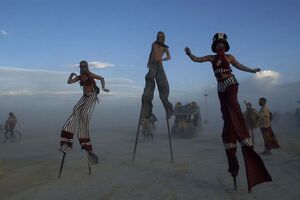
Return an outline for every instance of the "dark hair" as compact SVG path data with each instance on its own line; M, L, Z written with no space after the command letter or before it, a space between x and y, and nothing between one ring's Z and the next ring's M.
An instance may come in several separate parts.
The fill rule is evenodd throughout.
M88 62L84 60L80 61L79 68L80 66L80 72L81 76L83 74L89 74L90 72L88 66Z
M88 62L84 60L83 60L81 61L80 62L80 67L83 67L88 66Z
M165 36L164 32L160 31L157 33L157 40L158 42L160 38L158 37L162 36L164 41L159 41L162 42L164 43L165 41Z
M265 97L260 97L259 100L263 102L265 104L267 101Z

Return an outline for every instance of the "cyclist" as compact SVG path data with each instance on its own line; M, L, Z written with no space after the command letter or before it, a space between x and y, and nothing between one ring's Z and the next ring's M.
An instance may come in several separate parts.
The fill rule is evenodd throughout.
M14 131L14 129L17 123L17 119L13 112L9 112L9 116L5 123L4 127L5 131L5 140L9 139L8 138L8 134L9 132L11 136L13 135Z

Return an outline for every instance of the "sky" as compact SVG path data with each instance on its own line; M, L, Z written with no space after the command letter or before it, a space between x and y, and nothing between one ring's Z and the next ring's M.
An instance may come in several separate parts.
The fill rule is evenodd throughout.
M278 85L300 82L300 71L298 59L300 54L300 12L300 2L296 0L267 0L263 1L255 0L239 1L211 0L167 0L163 1L153 0L112 0L108 1L84 0L0 0L0 97L17 96L21 97L31 95L63 95L81 93L79 86L72 86L65 84L70 72L79 73L78 64L83 59L89 62L93 72L102 76L107 80L107 87L112 90L110 95L117 97L141 97L144 85L144 78L147 72L146 66L152 42L155 42L157 31L164 31L166 35L166 44L170 46L171 60L163 63L169 81L171 92L170 97L176 100L185 95L197 93L201 96L212 88L216 92L216 82L210 63L194 63L185 54L183 50L185 46L189 47L196 56L212 54L211 49L212 37L217 32L225 32L228 36L228 40L231 48L229 53L234 55L238 61L247 66L261 68L263 72L255 75L234 69L234 73L240 83L251 83L264 79L259 87L269 84L274 87Z
M220 134L223 122L217 92L215 77L210 63L194 63L185 55L184 47L188 46L197 57L211 54L212 37L217 32L226 32L230 46L230 53L241 63L252 68L261 68L263 72L255 74L243 72L233 68L233 72L239 82L239 102L245 111L244 100L250 101L254 108L258 109L258 98L262 96L266 97L271 111L289 112L292 117L296 108L300 108L300 103L296 103L300 98L300 0L294 0L0 0L0 124L4 124L9 112L14 112L18 120L16 130L21 130L25 144L30 144L30 149L34 149L36 143L42 144L43 139L57 138L52 148L57 149L61 128L72 112L73 107L83 94L79 84L67 84L67 80L71 72L79 73L78 63L82 60L88 61L91 71L104 77L106 81L106 87L112 91L108 94L101 91L91 122L91 139L101 138L100 146L113 138L113 145L117 146L122 139L119 134L132 132L132 136L123 141L133 141L139 116L149 53L158 31L164 31L172 59L163 63L170 86L170 101L174 104L179 101L184 104L194 101L200 106L201 118L210 121L203 129L209 134ZM158 128L162 127L162 134L166 131L165 113L156 90L153 111L158 119ZM209 116L204 116L205 110L204 94L208 94L207 110ZM42 155L43 152L34 151L34 155ZM170 121L171 128L175 119L173 116ZM295 127L289 126L287 134ZM295 122L286 120L288 125ZM103 133L113 137L101 135ZM209 125L212 129L206 129ZM47 152L53 152L47 148Z

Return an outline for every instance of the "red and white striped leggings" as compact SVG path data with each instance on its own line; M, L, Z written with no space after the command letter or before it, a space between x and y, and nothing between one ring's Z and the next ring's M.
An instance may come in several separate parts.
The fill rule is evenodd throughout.
M92 147L89 135L90 123L91 118L96 103L97 97L96 93L95 95L93 92L90 96L83 95L74 107L73 112L64 125L62 129L61 136L60 144L61 146L66 145L72 148L73 141L73 137L77 132L78 139L80 144L82 148L89 152L92 151Z

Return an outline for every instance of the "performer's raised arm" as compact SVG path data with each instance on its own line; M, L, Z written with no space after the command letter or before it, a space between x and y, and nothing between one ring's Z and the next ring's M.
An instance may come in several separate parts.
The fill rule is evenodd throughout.
M213 60L213 56L211 55L209 55L201 57L194 56L191 52L191 51L188 47L184 47L186 48L184 49L186 53L190 58L192 61L201 63L204 62L209 62L207 61L212 62Z
M103 77L99 75L97 75L93 73L89 74L92 75L90 76L96 79L101 81L102 89L103 91L107 92L111 91L107 89L105 87L105 81Z
M251 73L255 73L261 71L259 70L261 69L257 68L252 69L238 62L233 55L228 54L230 64L233 64L231 65L242 71L250 72Z
M70 84L74 83L80 80L79 75L78 77L75 73L71 73L68 79L67 83Z
M168 48L165 48L165 51L166 57L162 58L162 61L167 61L171 59L170 53Z

